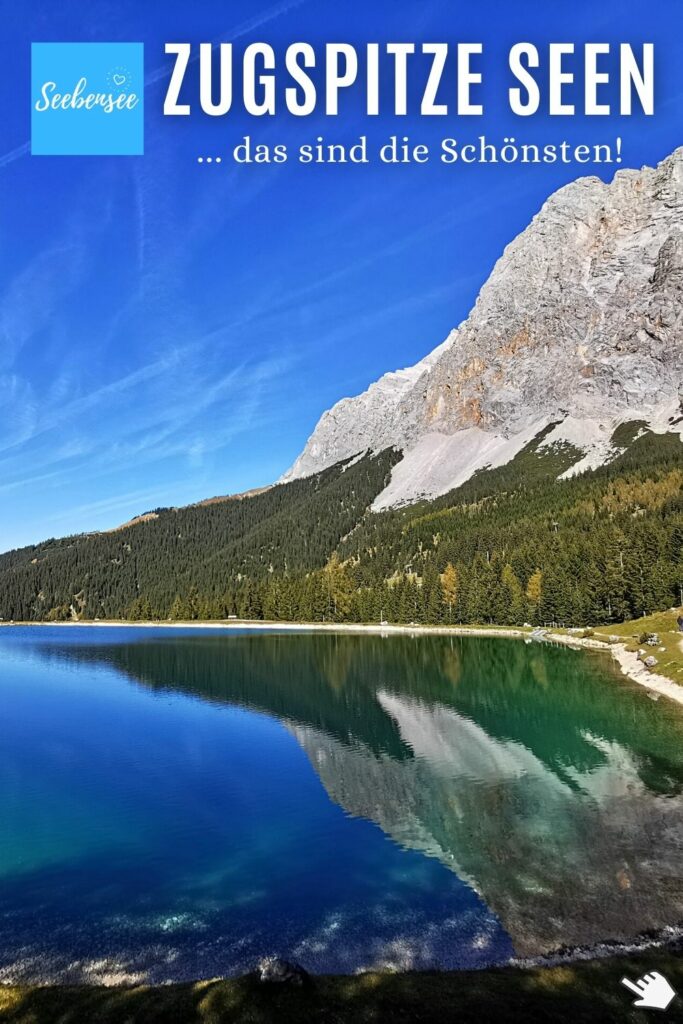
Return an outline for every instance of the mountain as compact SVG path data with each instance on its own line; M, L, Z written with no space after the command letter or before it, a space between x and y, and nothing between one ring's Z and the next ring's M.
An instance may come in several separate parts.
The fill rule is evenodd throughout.
M446 623L462 622L511 624L557 622L577 626L623 621L678 603L683 585L683 474L680 437L673 433L655 434L642 423L624 424L613 435L620 454L606 465L557 482L582 454L570 444L543 446L555 428L551 424L502 467L483 470L445 496L397 510L372 513L371 506L385 489L400 455L395 448L338 463L318 473L249 496L147 513L117 530L50 540L0 556L0 619L46 621L103 619L166 620L242 618L286 621Z
M183 508L162 508L143 514L115 530L55 539L0 555L0 619L17 620L120 618L213 618L235 613L249 617L263 617L261 585L271 577L308 572L322 567L345 536L356 527L376 495L384 488L398 453L390 450L349 464L348 460L303 480L225 499L213 499Z
M654 169L618 172L610 186L594 178L578 180L551 197L526 231L505 250L467 320L417 366L386 375L359 397L344 400L324 415L301 456L279 483L262 491L208 500L191 507L149 510L117 530L44 542L0 556L0 618L7 620L122 619L219 619L229 616L286 621L492 622L510 624L556 622L577 626L621 621L672 606L683 596L683 417L680 387L683 369L683 148Z
M471 314L438 348L413 367L385 375L360 396L343 399L323 415L301 454L282 481L300 478L363 451L395 446L404 453L386 490L374 501L375 510L445 493L469 479L479 469L504 465L551 423L554 429L544 437L544 446L570 444L578 451L575 463L564 470L565 476L607 463L620 449L611 442L615 431L626 422L644 422L656 432L682 431L680 386L683 379L683 147L654 168L618 171L610 185L595 177L579 178L550 197L525 231L508 245L481 291Z

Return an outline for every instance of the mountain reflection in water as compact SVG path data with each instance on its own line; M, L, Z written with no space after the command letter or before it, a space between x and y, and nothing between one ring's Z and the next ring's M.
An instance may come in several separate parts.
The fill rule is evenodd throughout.
M192 695L207 701L262 712L284 724L303 749L330 799L350 816L374 822L400 847L433 857L470 886L503 924L518 955L533 955L561 946L628 937L683 920L683 885L680 868L683 851L683 713L666 700L649 701L646 692L618 675L603 656L500 639L245 632L79 630L67 637L57 631L27 642L43 665L107 666L155 692Z

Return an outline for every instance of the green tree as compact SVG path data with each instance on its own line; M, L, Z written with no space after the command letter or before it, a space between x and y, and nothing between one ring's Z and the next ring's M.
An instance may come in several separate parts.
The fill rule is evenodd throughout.
M345 564L340 561L339 555L334 551L328 561L324 569L328 598L328 608L330 616L337 620L343 620L347 614L351 606L354 591L353 582Z
M522 586L511 565L507 563L502 567L501 578L501 588L503 600L506 609L505 614L506 621L514 625L523 623L525 610L524 593Z
M539 618L541 603L543 596L543 574L540 568L537 568L532 574L527 582L526 595L530 608L530 615L534 620L538 622Z
M449 561L440 577L443 603L448 609L448 619L449 623L453 621L453 609L457 607L459 594L459 581L457 569Z

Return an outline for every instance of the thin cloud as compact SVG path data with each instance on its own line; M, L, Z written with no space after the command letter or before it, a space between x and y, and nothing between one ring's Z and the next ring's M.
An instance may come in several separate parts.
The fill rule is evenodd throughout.
M29 154L31 150L30 142L27 142L0 156L0 168L12 163L24 156Z
M126 465L150 463L177 456L195 459L199 449L205 454L222 448L240 434L266 424L272 419L272 391L291 367L293 359L279 355L250 364L239 364L218 379L213 379L210 366L200 360L202 371L189 372L187 360L176 359L172 367L159 363L151 364L85 396L68 408L53 408L32 436L46 442L31 454L31 477L26 476L26 442L16 446L17 452L0 460L0 466L5 482L0 488L0 492L58 477L61 485L87 477L88 481L113 475ZM227 423L207 432L202 425L202 417L213 408L223 411L229 409ZM112 415L117 417L116 437L112 439L97 436L97 422L110 422ZM62 428L75 420L75 432L61 444L54 445L55 426ZM130 403L122 407L119 400L122 391L130 391ZM151 382L154 386L153 392L136 394L136 389L145 389ZM82 416L87 409L97 412L96 420ZM216 416L216 424L221 423L223 416Z
M148 489L140 491L140 490L93 502L85 503L70 510L66 513L53 516L47 521L51 524L57 524L73 519L77 520L86 516L95 515L101 516L124 509L141 509L156 501L159 497L159 493Z
M46 249L41 252L11 280L0 299L0 366L10 366L25 343L49 323L58 303L81 283L86 265L86 248L82 241L74 240Z
M308 0L285 0L241 23L234 29L225 34L219 39L212 42L213 47L218 46L220 42L232 42L271 22L308 2ZM154 84L170 74L168 64L156 69L145 78L145 87ZM198 51L191 59L195 62L198 58Z

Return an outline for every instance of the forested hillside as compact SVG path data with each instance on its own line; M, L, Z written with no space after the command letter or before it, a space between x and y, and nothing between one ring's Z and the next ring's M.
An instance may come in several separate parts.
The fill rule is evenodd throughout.
M53 620L80 618L197 619L237 617L308 621L491 622L506 624L555 622L574 625L616 622L680 603L683 584L683 478L681 441L677 434L656 435L631 423L616 433L612 443L623 453L607 466L561 482L556 477L577 460L577 452L567 445L538 449L541 434L503 468L481 471L460 488L436 500L376 515L367 510L385 485L400 454L390 449L248 497L179 509L157 510L157 516L112 532L51 541L0 556L0 614L6 620Z
M347 461L316 475L239 499L212 502L180 509L157 509L154 517L111 532L54 540L0 556L0 615L5 619L23 620L142 617L220 617L234 612L237 596L240 614L260 616L262 583L270 577L297 575L323 566L343 536L355 526L378 492L384 487L399 453L388 451L355 463Z

